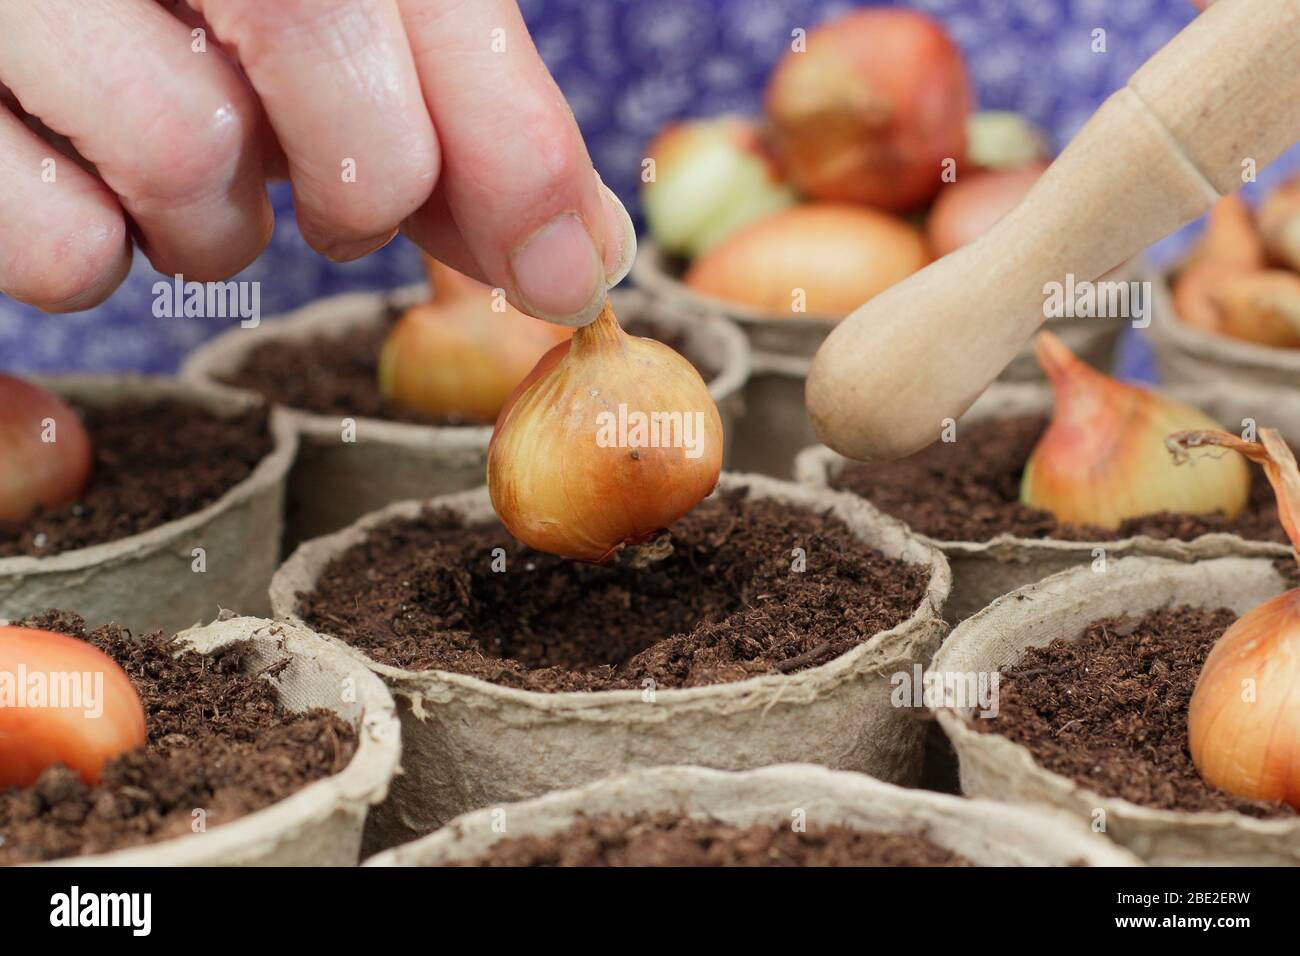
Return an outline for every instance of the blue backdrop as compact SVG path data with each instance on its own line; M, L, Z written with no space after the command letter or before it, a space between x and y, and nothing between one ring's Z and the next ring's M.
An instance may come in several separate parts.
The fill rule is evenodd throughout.
M730 111L756 112L765 76L788 46L793 27L806 27L857 4L831 0L522 0L521 6L541 52L570 100L603 178L634 209L640 164L648 139L670 118ZM1102 100L1194 16L1189 0L913 0L906 4L939 16L966 53L982 107L1020 110L1049 130L1059 146L1066 142ZM229 326L230 319L153 318L151 286L158 277L138 253L128 280L106 304L79 314L48 316L0 296L0 368L11 370L173 370L185 352ZM388 287L415 279L421 274L415 250L402 239L362 261L336 266L315 255L303 242L293 219L287 186L279 185L272 191L279 217L272 245L240 278L261 281L261 312L268 316L322 295L350 289ZM1129 343L1121 371L1142 375L1145 368L1142 352ZM1092 52L1092 30L1107 30L1107 52ZM1157 258L1171 255L1180 238L1155 249Z

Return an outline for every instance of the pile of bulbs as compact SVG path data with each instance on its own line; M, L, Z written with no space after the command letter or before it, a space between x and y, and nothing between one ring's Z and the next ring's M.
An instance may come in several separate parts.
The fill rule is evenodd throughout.
M1237 193L1221 199L1209 215L1205 232L1173 284L1175 311L1181 321L1194 328L1243 341L1277 348L1300 348L1300 175L1271 192L1256 211Z
M1044 171L1049 150L1045 135L1021 116L1001 111L972 114L974 94L960 51L937 21L920 11L872 7L836 17L806 35L776 66L766 87L762 120L733 116L673 123L652 142L642 199L650 232L662 250L688 260L683 281L698 293L751 308L775 319L805 314L836 320L937 257L977 238L1015 206ZM924 230L914 223L926 216Z

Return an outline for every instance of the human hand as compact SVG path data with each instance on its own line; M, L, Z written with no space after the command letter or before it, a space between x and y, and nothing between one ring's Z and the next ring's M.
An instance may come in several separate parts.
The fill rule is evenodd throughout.
M636 239L627 211L597 177L573 116L533 46L514 0L174 0L46 0L4 3L0 10L0 291L51 312L86 309L107 297L130 269L132 235L157 270L204 282L226 278L253 262L269 240L274 220L265 181L288 174L302 235L314 249L342 262L382 248L400 229L435 257L504 291L514 306L539 317L579 326L597 316L607 288L627 274Z

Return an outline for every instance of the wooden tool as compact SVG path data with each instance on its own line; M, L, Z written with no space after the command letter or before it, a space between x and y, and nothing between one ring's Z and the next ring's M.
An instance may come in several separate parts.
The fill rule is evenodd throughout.
M1300 137L1300 0L1219 0L1173 39L1108 98L1017 207L986 234L880 294L843 320L819 348L805 388L809 416L820 439L843 454L857 459L903 457L937 439L947 419L958 419L1044 321L1045 284L1096 279L1146 246L1203 214L1219 197L1241 187L1246 170L1264 167Z

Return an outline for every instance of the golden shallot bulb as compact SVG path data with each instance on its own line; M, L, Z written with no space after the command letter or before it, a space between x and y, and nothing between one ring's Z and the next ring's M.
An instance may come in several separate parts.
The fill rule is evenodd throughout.
M806 49L791 48L772 72L763 98L775 153L796 189L815 199L859 202L897 213L915 208L932 198L941 185L945 161L963 162L965 156L967 124L974 96L961 52L938 21L924 13L905 9L867 8L830 19L806 35Z
M1284 802L1300 810L1300 590L1291 590L1247 612L1222 635L1207 657L1190 702L1188 720L1189 749L1198 771L1209 785L1245 798ZM1262 465L1277 495L1281 523L1300 555L1300 474L1293 454L1275 430L1261 429L1258 443L1220 432L1185 432L1169 436L1169 446L1178 461L1187 461L1193 449L1209 445L1214 455L1237 452ZM1208 459L1197 456L1196 467Z
M1274 261L1293 270L1300 270L1300 176L1296 176L1275 190L1262 201L1259 211L1259 225L1267 251Z
M31 786L51 766L62 765L77 773L87 785L96 783L107 761L146 742L146 722L142 704L132 681L116 662L90 643L70 636L36 629L0 626L0 673L10 681L0 680L0 789Z
M568 338L573 330L525 315L481 284L427 257L425 262L435 291L434 301L413 306L402 315L385 340L379 362L380 393L398 405L437 418L460 417L485 423L493 421L512 391L549 349Z
M1216 422L1197 410L1144 389L1115 380L1081 362L1052 333L1042 332L1035 339L1035 353L1052 386L1055 405L1051 421L1027 462L1022 481L1021 500L1028 506L1051 512L1060 522L1114 529L1127 519L1160 512L1238 515L1247 504L1250 488L1249 468L1238 454L1197 462L1197 468L1178 468L1166 452L1165 437L1175 431L1219 428Z
M700 374L686 359L660 342L628 335L622 330L608 302L597 320L548 352L512 395L500 413L489 449L487 476L492 503L503 524L518 539L536 550L593 562L603 562L623 546L647 541L689 511L716 487L721 468L723 436L719 413Z
M37 385L12 376L0 375L0 524L21 523L41 507L56 507L72 503L79 497L89 480L93 458L90 439L79 417L63 400Z
M684 277L685 284L700 294L761 310L775 319L806 315L840 318L893 284L924 267L931 259L930 250L918 229L898 216L847 203L805 203L786 209L745 226L694 260Z

